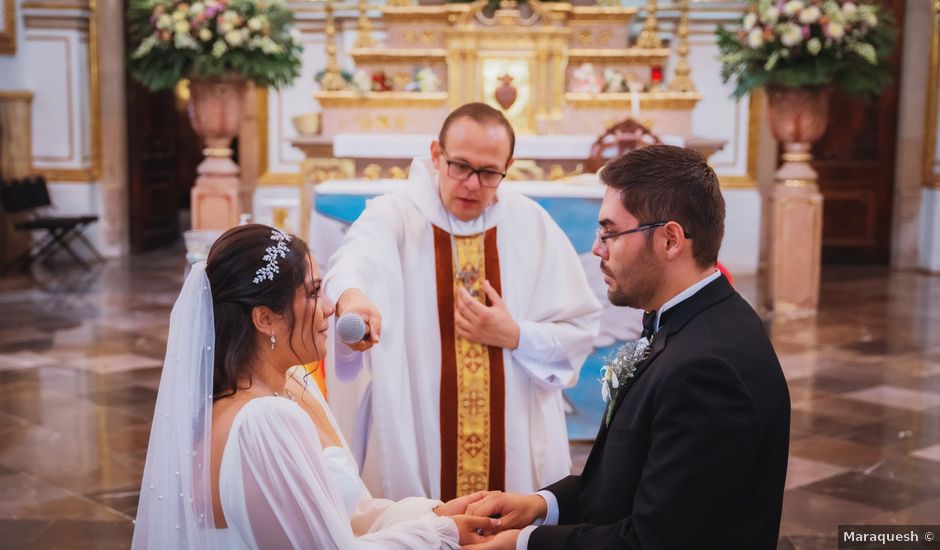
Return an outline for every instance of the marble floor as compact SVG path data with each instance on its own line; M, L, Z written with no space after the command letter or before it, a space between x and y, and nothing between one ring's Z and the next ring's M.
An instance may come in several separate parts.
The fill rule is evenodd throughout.
M112 262L90 274L40 268L32 279L19 276L0 279L0 548L128 548L162 360L169 312L183 277L183 252L175 248ZM779 547L783 549L835 549L836 525L859 523L894 524L938 523L940 516L940 277L890 272L882 267L826 267L820 312L815 320L767 322L789 382L793 405L790 463ZM737 285L752 300L757 281L740 278ZM583 463L586 447L579 444L572 450L577 464Z

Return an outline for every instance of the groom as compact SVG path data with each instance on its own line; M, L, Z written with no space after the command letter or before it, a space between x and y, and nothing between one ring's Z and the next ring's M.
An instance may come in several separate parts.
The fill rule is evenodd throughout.
M469 514L501 516L503 531L488 542L468 548L596 549L603 548L654 549L776 549L787 464L790 405L787 387L778 360L758 316L715 268L724 229L725 206L715 173L700 154L687 149L660 145L633 151L607 164L599 176L607 187L599 215L600 228L594 245L612 304L645 309L644 334L652 337L648 352L621 362L606 414L582 474L565 478L532 495L493 493L467 510Z

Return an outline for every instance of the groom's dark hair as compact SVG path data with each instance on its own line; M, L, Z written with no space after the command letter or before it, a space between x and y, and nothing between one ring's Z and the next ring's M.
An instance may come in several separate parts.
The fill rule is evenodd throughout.
M253 307L265 306L275 312L286 316L290 323L291 334L285 343L298 359L298 364L302 363L291 341L295 320L292 305L298 288L304 285L309 267L309 254L307 246L301 238L292 235L284 257L276 256L277 270L272 280L264 279L255 284L256 271L269 263L264 258L268 253L267 249L277 244L272 239L272 227L256 224L236 226L226 232L211 246L206 264L213 304L215 334L213 388L213 399L231 396L237 391L239 378L248 375L248 368L257 353L257 331L252 318ZM306 310L301 321L306 323Z
M622 205L641 225L663 221L674 221L681 225L692 244L692 252L697 264L703 268L715 266L724 234L725 204L719 185L719 179L703 155L693 150L669 145L653 145L631 151L607 163L600 171L599 178L606 185L620 191Z

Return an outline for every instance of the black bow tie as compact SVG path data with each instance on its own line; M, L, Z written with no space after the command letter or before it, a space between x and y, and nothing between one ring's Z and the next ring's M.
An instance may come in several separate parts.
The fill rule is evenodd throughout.
M654 328L655 328L654 324L656 321L657 315L657 311L652 311L648 312L644 312L642 320L643 329L641 337L649 339L653 336L655 332Z

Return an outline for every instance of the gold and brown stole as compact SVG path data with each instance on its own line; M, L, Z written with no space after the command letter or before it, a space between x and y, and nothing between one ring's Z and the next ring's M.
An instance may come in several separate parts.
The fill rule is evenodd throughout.
M454 318L456 291L464 285L454 274L453 247L457 250L459 270L469 274L466 281L476 292L477 299L487 304L482 282L487 279L497 292L501 294L499 262L495 227L482 234L466 237L455 237L454 247L448 232L434 226L434 235L437 293L441 348L440 424L441 436L441 499L445 501L481 490L503 490L505 483L505 386L502 348L474 343L455 336Z

